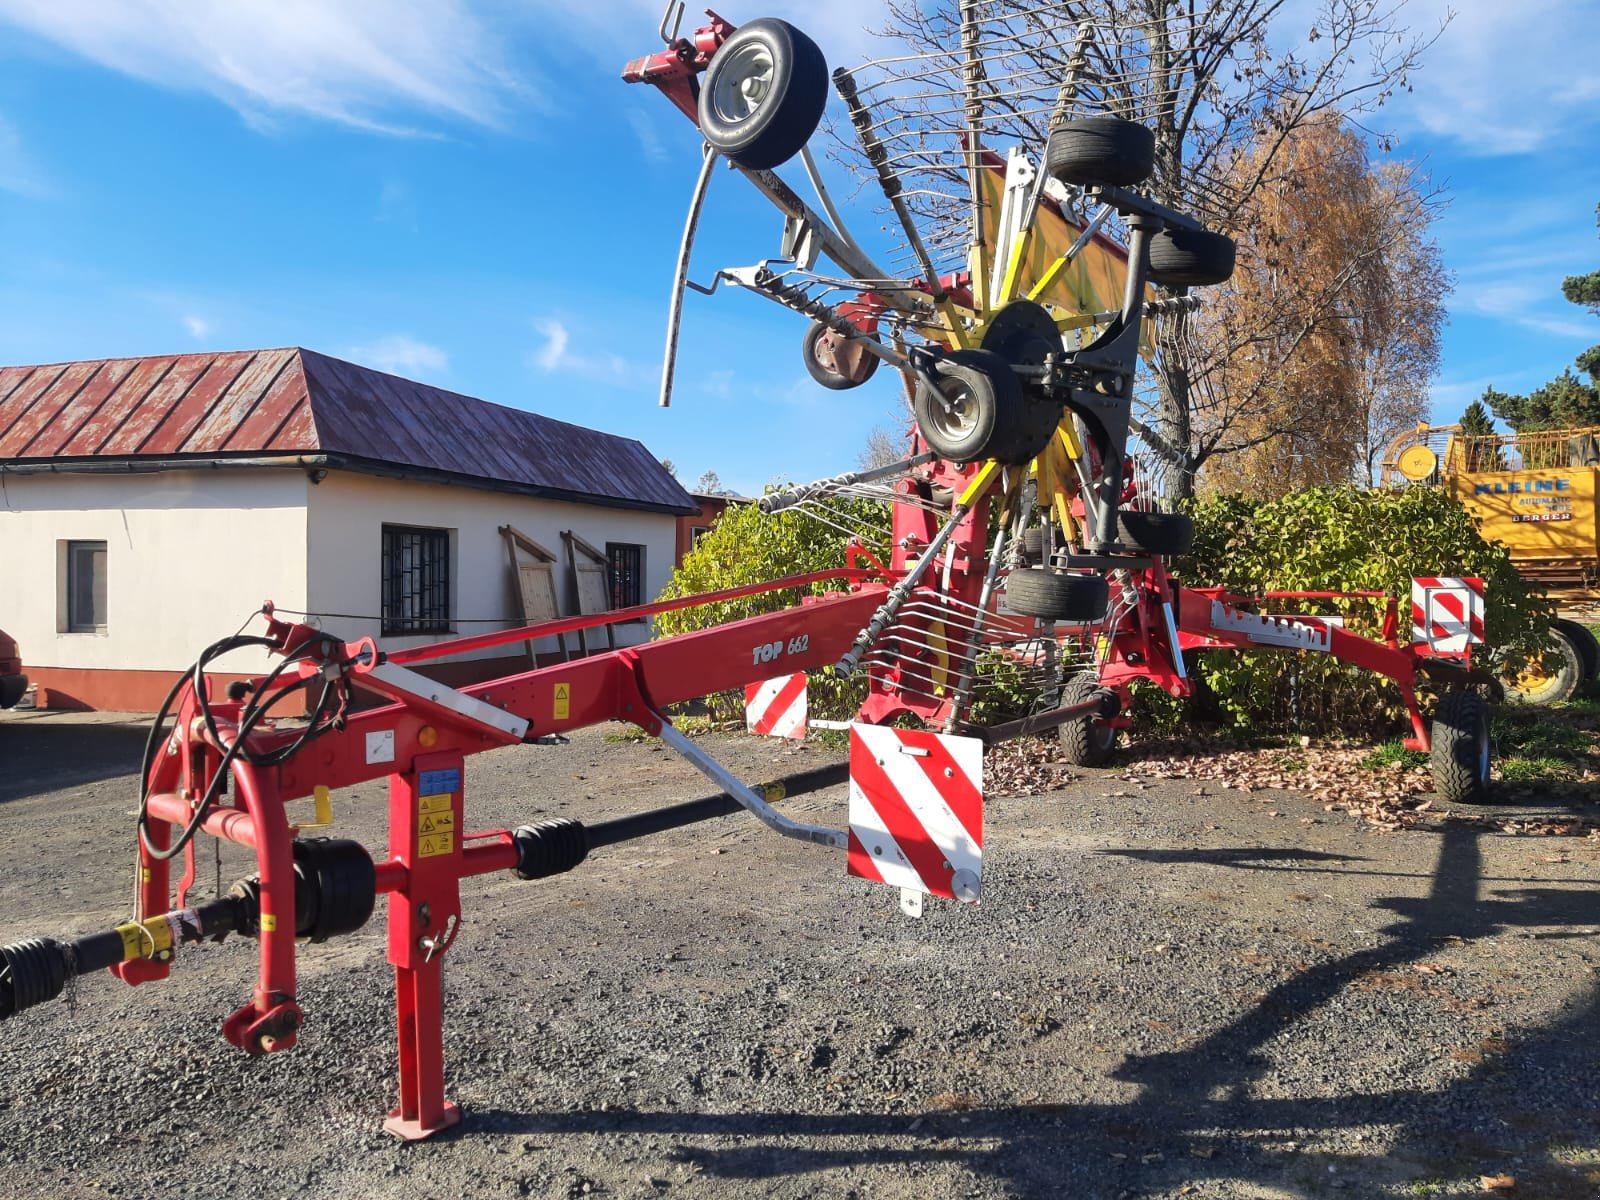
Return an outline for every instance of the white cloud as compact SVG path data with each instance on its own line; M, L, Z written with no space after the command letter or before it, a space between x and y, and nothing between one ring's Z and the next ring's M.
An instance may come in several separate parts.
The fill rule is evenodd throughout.
M202 340L208 336L211 331L211 325L209 321L197 315L183 315L180 321L192 339Z
M627 110L627 117L637 137L644 158L651 161L666 161L669 157L669 153L649 113L641 108L635 107Z
M0 116L0 190L28 197L40 197L48 194L51 190L42 172L34 162L16 128Z
M1594 144L1579 133L1585 128L1594 129L1600 117L1595 101L1599 88L1593 72L1594 47L1600 43L1600 7L1591 0L1525 0L1513 6L1455 0L1413 0L1402 14L1414 31L1432 30L1449 12L1454 14L1438 40L1425 52L1422 68L1411 81L1414 93L1397 99L1392 110L1397 123L1456 141L1469 152L1480 155L1522 154L1548 146Z
M559 319L543 317L532 320L533 327L543 340L541 345L528 354L529 365L541 372L574 374L597 380L623 385L638 386L652 379L652 368L614 354L579 354L572 350L572 335L567 325Z
M448 355L443 349L404 334L391 334L367 345L352 347L343 352L344 356L358 363L397 375L410 376L446 373L449 364Z
M396 4L386 0L230 0L208 3L165 0L0 0L0 24L14 25L113 70L168 87L209 92L261 126L282 115L310 116L389 133L414 133L399 116L421 112L482 124L500 123L512 98L527 92L503 61L503 30L490 29L465 0L435 0L422 4Z

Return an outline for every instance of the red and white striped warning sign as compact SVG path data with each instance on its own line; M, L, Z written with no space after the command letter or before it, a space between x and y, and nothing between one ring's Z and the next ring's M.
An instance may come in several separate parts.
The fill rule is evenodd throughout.
M865 879L972 903L979 899L982 864L982 740L949 736L926 731L854 724L850 731L848 873Z
M806 739L808 714L806 673L801 672L746 686L745 707L747 730L752 733L801 740Z
M1412 582L1412 643L1426 646L1436 654L1462 654L1471 645L1484 642L1484 582L1479 577L1415 577Z

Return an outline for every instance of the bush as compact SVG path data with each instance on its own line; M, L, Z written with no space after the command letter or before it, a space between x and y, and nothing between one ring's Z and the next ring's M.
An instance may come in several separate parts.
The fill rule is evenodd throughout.
M1248 596L1269 590L1382 591L1399 599L1400 640L1409 641L1409 582L1415 575L1482 576L1486 591L1486 646L1475 650L1478 660L1515 665L1540 652L1551 614L1547 602L1517 574L1503 545L1485 543L1465 508L1437 489L1363 490L1346 486L1310 488L1275 501L1255 501L1236 495L1211 498L1191 505L1197 531L1191 552L1173 562L1173 574L1190 586L1221 586ZM1390 727L1401 711L1399 693L1391 682L1323 655L1260 651L1202 653L1196 667L1230 724L1247 729L1355 733ZM1373 601L1289 601L1279 609L1345 617L1347 628L1373 638L1382 635L1383 605Z
M766 514L754 505L730 505L709 533L703 535L662 591L662 600L765 582L786 576L843 567L847 561L848 530L864 534L868 549L887 561L890 521L889 507L873 500L833 498L805 507ZM804 594L822 595L842 590L844 582L836 579L797 589L786 589L665 613L654 619L659 636L689 632L794 606ZM830 669L811 673L809 697L811 716L825 719L850 719L866 696L865 673L843 678ZM706 698L712 716L730 720L742 714L742 694L730 692Z

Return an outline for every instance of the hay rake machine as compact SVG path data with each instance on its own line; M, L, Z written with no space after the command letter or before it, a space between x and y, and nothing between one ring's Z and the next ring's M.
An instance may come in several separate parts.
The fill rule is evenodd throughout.
M30 938L0 948L0 1019L56 998L72 978L107 968L130 985L167 977L182 946L237 933L259 941L259 976L251 998L222 1023L225 1039L252 1055L287 1050L300 1036L296 948L356 931L388 896L388 958L396 970L400 1097L385 1126L402 1139L424 1139L461 1119L444 1091L442 969L462 925L460 880L502 870L533 881L578 867L593 850L745 809L782 836L845 853L850 872L921 894L976 901L981 891L983 745L1056 728L1070 757L1092 763L1109 752L1136 678L1184 693L1186 651L1263 645L1329 654L1396 680L1411 716L1413 745L1432 746L1442 790L1471 799L1488 783L1487 722L1474 692L1450 692L1429 731L1415 700L1419 669L1465 683L1473 623L1470 581L1436 581L1412 615L1422 635L1403 643L1393 600L1382 641L1358 637L1330 618L1261 615L1261 605L1291 596L1246 598L1174 584L1162 563L1193 537L1188 518L1155 509L1128 456L1135 379L1150 317L1191 312L1189 288L1224 281L1232 271L1232 242L1135 189L1153 170L1153 137L1136 122L1091 110L1095 80L1085 71L1095 39L1130 35L1064 23L1061 6L963 3L951 11L949 50L828 73L818 46L781 20L734 26L719 17L681 37L682 4L670 5L660 30L666 49L628 64L624 79L654 85L697 126L705 144L673 288L661 400L669 398L695 228L715 162L726 161L784 214L781 255L713 278L802 314L807 371L825 387L848 390L888 363L903 379L911 407L909 454L902 462L769 494L760 505L835 520L838 496L880 501L892 507L892 545L876 554L847 528L847 566L736 589L393 651L281 619L266 605L266 632L219 640L177 681L152 729L140 770L136 911L127 923L79 938ZM703 799L600 822L558 819L475 833L466 822L465 758L483 750L556 741L565 731L610 720L631 722L689 760L718 790ZM832 766L761 786L742 781L671 724L672 704L823 667L866 674L869 692L852 729L850 819L842 829L803 824L778 810L780 798L846 781ZM454 690L415 669L432 659L769 592L791 601L774 612ZM830 79L902 239L883 268L845 228L807 145L821 118ZM333 789L389 779L389 846L378 856L354 840L304 836ZM996 660L1040 695L1033 713L986 729L970 721L975 680ZM252 850L257 871L209 900L195 897L197 844L203 835ZM211 659L242 646L265 647L281 660L267 675L214 696L204 673ZM989 112L1034 115L1049 134L1041 159L990 150ZM1056 71L1017 57L1023 24L1062 47ZM773 171L797 155L816 189L821 216ZM297 694L313 696L306 721L277 721L272 710ZM386 702L355 712L357 689ZM928 132L928 118L951 127L943 144Z

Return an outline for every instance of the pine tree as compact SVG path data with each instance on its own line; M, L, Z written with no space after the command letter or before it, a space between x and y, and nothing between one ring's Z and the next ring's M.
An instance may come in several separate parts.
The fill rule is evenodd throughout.
M1578 354L1575 364L1587 378L1587 382L1570 368L1546 385L1526 395L1506 394L1491 388L1486 390L1482 401L1518 432L1577 427L1600 424L1600 344ZM1562 293L1568 301L1583 306L1600 317L1600 270L1585 274L1569 276L1562 283ZM1596 206L1597 224L1600 224L1600 206Z

